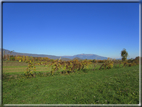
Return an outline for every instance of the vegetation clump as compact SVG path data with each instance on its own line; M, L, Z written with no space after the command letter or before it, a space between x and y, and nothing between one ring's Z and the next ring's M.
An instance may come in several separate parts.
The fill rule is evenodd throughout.
M32 62L30 61L26 70L24 73L25 76L28 77L33 77L36 70L36 68L34 62Z
M122 61L126 61L127 60L128 52L127 53L126 49L123 49L121 52Z
M103 67L105 69L109 69L113 68L113 63L114 63L111 58L107 58L109 59L105 60L105 63L103 64L102 65L99 69L100 71Z
M86 60L80 60L76 58L75 58L72 60L67 61L63 61L59 59L60 60L54 60L47 57L41 57L23 56L17 55L15 56L5 55L2 57L6 60L11 61L16 61L22 63L26 62L27 64L28 62L28 67L27 67L25 72L24 73L25 76L30 77L34 77L35 75L36 67L34 66L40 66L40 65L45 67L45 69L47 65L48 67L48 71L50 66L51 67L50 71L52 76L53 75L54 75L56 71L60 71L57 73L65 74L63 73L68 74L73 72L82 71L84 72L86 70L92 69L93 71L98 68L100 69L98 70L105 69L111 69L118 66L119 64L119 67L123 67L130 66L128 67L134 66L139 64L139 57L134 58L136 59L131 59L127 60L128 53L125 48L124 50L121 51L122 60L117 60L109 58L106 60L95 60L97 59L90 60L84 59Z

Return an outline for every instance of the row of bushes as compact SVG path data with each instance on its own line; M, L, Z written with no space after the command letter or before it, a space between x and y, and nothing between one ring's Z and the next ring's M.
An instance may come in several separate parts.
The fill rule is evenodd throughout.
M52 61L51 65L50 63L52 70L51 68L51 74L53 75L55 71L57 71L63 67L65 72L67 73L68 72L73 72L81 70L83 70L85 66L88 67L88 65L92 63L90 60L85 60L79 61L77 59L70 61L66 61L56 60ZM103 60L102 59L103 63L99 69L99 70L104 69L109 69L113 68L115 62L114 60L110 60L109 57L107 60ZM119 62L119 68L121 63L122 65L123 63L123 67L127 66L131 67L129 66L133 66L139 64L139 58L137 58L133 60L131 59L132 60L122 61L124 62L120 61ZM35 64L35 63L34 63L30 61L26 71L25 74L27 76L31 76L29 75L33 76L33 71L34 73L36 69ZM41 65L45 65L44 66L48 64L50 64L47 62L40 62L36 64Z

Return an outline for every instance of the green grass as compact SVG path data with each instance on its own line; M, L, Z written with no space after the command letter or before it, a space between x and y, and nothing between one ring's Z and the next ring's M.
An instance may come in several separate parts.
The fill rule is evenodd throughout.
M4 61L3 64L3 74L12 74L10 75L17 74L23 74L24 72L25 70L26 72L26 69L28 65L29 64L24 62L20 62L14 61L16 62L10 61ZM43 65L36 65L36 72L48 72L46 71L50 72L51 71L51 67L47 66L44 67Z
M4 61L3 64L3 74L12 75L24 74L24 71L26 71L26 69L28 65L28 64L24 62L22 62L14 61L16 62L12 61ZM48 66L40 65L36 65L36 73L40 72L44 73L45 72L50 72L51 70L51 66L47 65ZM99 67L102 65L98 63L99 64L96 64L95 68L96 70L100 68ZM92 69L93 68L93 64L92 63L89 67L89 69ZM62 67L60 71L63 71Z
M68 75L62 74L58 74L58 75L42 77L38 76L34 78L30 78L8 79L3 79L3 104L138 104L139 102L139 67L137 64L137 66L121 68L115 68L107 70L89 70L79 71L75 73L72 73Z
M6 74L12 74L10 75L15 74L23 74L24 72L24 70L25 72L28 65L28 63L15 61L4 61L3 64L3 73ZM48 66L40 65L36 65L36 70L37 74L39 72L50 72L51 70L51 66L47 65ZM90 69L98 70L102 64L103 63L98 63L96 64L95 65L95 69L94 68L94 64L89 65L89 70ZM118 68L119 66L120 65L116 65L114 66ZM63 71L62 67L60 71ZM88 68L85 67L85 69L88 69Z

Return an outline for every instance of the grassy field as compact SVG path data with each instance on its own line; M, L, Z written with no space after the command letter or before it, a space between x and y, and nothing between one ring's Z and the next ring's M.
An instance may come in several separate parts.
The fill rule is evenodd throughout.
M9 75L15 74L13 75L18 74L23 74L26 69L28 65L28 63L15 61L4 61L3 64L3 74L11 74ZM50 72L51 70L51 66L47 65L48 66L40 65L36 65L36 72ZM95 69L100 69L98 68L102 65L98 63L95 67ZM89 68L92 69L93 69L93 65L90 65ZM62 71L62 70L63 69L59 70Z
M89 70L79 71L75 73L68 74L60 74L52 76L38 76L34 78L28 78L8 79L3 79L3 104L138 104L139 102L139 67L138 65L136 66L121 68L123 67L119 68L118 67L107 70ZM17 73L22 74L26 68L27 67L26 63L12 62L4 62L3 65L3 74L9 73L11 75L17 72ZM39 66L35 66L37 67L37 71L46 72L44 71L49 72L50 71L49 67Z
M15 62L10 61L6 61L8 62L4 61L3 64L3 73L6 74L23 74L26 69L28 65L29 64L24 62L20 62L14 61ZM51 67L47 66L44 67L43 65L36 65L36 72L47 72L51 71Z

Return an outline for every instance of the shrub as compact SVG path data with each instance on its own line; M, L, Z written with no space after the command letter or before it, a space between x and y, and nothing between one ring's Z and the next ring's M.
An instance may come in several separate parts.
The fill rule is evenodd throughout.
M130 67L134 65L132 63L128 63L129 68Z
M134 62L133 61L132 66L135 66L137 64Z
M104 66L106 70L106 68L109 69L113 68L113 63L114 63L111 58L107 58L109 59L105 60L105 65Z
M55 61L55 62L50 64L51 68L51 74L53 75L55 71L58 71L61 67L60 61Z
M106 61L104 60L98 60L98 63L104 63Z
M107 69L109 69L113 68L113 63L109 63L107 66Z
M131 59L128 59L128 63L132 63L133 61L132 57Z
M123 62L123 67L127 66L128 64L128 62L126 61Z
M139 56L135 58L134 61L137 66L139 63L139 57L141 61L142 61L142 57L140 57Z
M26 70L24 73L25 76L28 77L33 77L36 70L36 68L34 63L30 61Z
M95 63L96 63L96 59L93 59L92 62Z
M11 61L15 61L15 57L12 55L11 54L10 59Z

